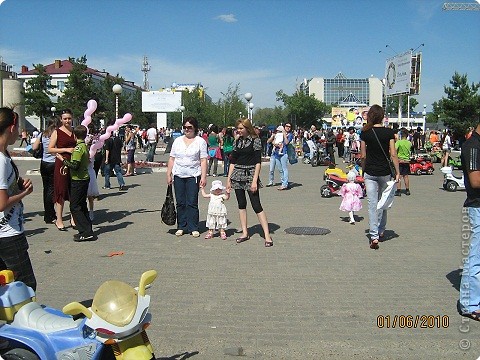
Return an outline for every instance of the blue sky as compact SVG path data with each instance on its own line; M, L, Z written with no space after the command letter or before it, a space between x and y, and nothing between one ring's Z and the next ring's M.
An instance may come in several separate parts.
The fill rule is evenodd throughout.
M275 92L281 89L288 94L293 93L297 84L305 78L320 77L332 78L339 72L350 78L384 77L386 58L424 43L421 85L417 111L423 111L423 103L429 111L433 102L444 96L443 86L448 83L455 71L468 75L469 82L480 82L480 11L442 11L442 1L426 0L254 0L175 0L69 0L0 0L0 55L19 72L22 65L49 64L55 60L86 55L90 67L120 75L139 85L143 84L142 62L144 54L148 57L151 68L149 80L152 91L173 83L202 83L215 102L230 85L239 84L241 93L252 92L255 107L271 107L282 104L275 101Z

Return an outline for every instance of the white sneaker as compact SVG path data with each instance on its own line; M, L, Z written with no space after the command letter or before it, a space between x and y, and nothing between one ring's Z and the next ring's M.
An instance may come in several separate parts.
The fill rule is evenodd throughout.
M177 236L182 236L184 233L184 231L180 229L176 231L175 234Z
M93 210L90 210L89 213L89 217L92 222L94 219L94 214Z
M192 234L193 237L199 237L200 235L201 234L197 231L193 231Z

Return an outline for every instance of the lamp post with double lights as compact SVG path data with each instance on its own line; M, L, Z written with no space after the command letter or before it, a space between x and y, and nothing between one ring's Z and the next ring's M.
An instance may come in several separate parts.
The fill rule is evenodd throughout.
M114 92L116 100L115 105L115 122L118 118L118 102L119 96L122 92L122 86L118 84L116 84L112 87L112 91Z
M248 92L244 94L244 96L248 104L247 105L247 118L251 120L251 109L253 109L253 105L251 108L250 105L251 104L250 102L253 97L253 95L249 92Z

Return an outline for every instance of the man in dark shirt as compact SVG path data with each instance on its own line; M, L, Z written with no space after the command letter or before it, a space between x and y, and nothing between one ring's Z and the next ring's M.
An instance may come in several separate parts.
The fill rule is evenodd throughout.
M464 142L461 151L461 156L465 185L467 196L462 213L462 218L468 216L469 224L462 224L462 249L464 249L463 242L470 243L468 257L463 259L464 264L463 269L460 290L460 304L462 315L480 322L480 122L469 139Z
M124 179L122 174L121 163L121 153L123 146L123 144L120 138L112 133L112 136L106 140L105 145L105 166L104 170L105 176L105 185L103 189L111 189L110 180L110 169L113 168L119 185L119 190L126 190Z

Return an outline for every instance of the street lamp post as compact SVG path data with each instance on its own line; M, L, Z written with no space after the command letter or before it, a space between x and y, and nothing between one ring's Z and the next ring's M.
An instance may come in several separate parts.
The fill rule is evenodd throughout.
M425 132L426 124L426 109L427 105L425 103L423 106L423 113L422 111L423 119L423 129Z
M181 117L182 123L183 125L184 114L185 108L186 107L182 105L182 106L179 107L179 108L181 112Z
M253 124L253 111L254 105L251 101L249 104L250 116L250 120Z
M118 84L116 84L112 87L112 91L114 92L116 100L115 107L115 122L118 118L118 100L119 96L122 92L122 86Z
M52 106L50 109L52 113L52 117L55 118L55 114L56 108L55 106ZM45 130L46 126L45 120L44 118L43 130Z
M247 105L247 118L250 119L251 119L251 110L254 107L250 108L250 102L253 97L253 95L252 94L248 92L249 93L245 93L244 96L248 104Z

